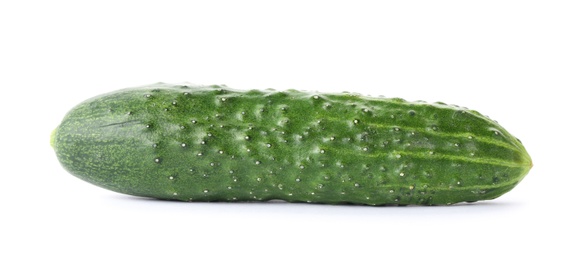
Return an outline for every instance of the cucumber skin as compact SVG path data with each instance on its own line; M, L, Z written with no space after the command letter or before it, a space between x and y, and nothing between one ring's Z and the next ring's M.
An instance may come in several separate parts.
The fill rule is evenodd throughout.
M375 98L346 93L328 94L294 91L253 90L241 91L221 86L196 86L159 84L120 90L93 98L81 103L69 112L52 136L52 144L63 167L73 175L93 184L117 192L138 196L180 201L264 201L276 199L285 201L336 204L344 203L374 205L440 205L494 199L514 188L533 166L531 160L521 142L494 121L472 110L440 103L408 102L401 99Z

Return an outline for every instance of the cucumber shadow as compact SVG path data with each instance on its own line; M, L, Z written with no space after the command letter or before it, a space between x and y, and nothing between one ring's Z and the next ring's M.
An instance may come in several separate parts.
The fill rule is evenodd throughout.
M110 198L120 202L147 203L161 205L197 206L216 207L264 207L268 208L275 207L290 207L295 208L299 207L318 208L349 208L356 209L360 208L371 209L388 209L392 208L399 209L439 209L468 208L504 208L522 206L522 204L514 201L502 200L490 200L471 202L464 202L447 205L408 205L396 204L374 205L343 203L331 204L310 202L288 201L276 199L261 201L190 201L168 200L152 198L132 196L128 195L115 195Z

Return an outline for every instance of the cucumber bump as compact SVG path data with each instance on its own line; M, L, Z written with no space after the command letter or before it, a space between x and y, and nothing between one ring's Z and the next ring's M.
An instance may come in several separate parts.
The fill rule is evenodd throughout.
M509 191L519 183L532 167L531 159L521 142L497 123L475 111L441 103L408 102L397 98L375 98L346 93L329 94L297 91L253 90L243 91L220 86L158 84L120 90L86 100L71 110L52 134L51 143L63 167L76 177L109 190L132 195L170 200L193 201L261 201L274 200L334 204L346 203L372 205L398 204L439 205L494 199Z

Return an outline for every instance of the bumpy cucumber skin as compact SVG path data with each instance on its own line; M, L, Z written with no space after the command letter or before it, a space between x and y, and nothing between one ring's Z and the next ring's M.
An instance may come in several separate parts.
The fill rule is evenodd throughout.
M59 160L66 170L84 180L110 190L131 195L181 201L263 201L276 199L285 201L336 204L344 203L374 205L440 205L494 199L514 188L531 168L532 162L521 142L495 122L472 110L438 103L408 102L401 99L375 98L346 93L328 94L294 91L253 90L241 91L221 86L194 86L159 84L121 90L87 100L70 111L53 134L52 143Z

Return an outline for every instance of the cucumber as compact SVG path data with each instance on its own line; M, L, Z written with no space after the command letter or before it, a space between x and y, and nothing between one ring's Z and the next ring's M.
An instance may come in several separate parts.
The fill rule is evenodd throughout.
M84 101L70 111L52 134L51 143L62 166L73 175L98 186L124 194L168 200L193 201L264 201L273 200L333 204L396 205L440 205L494 199L509 191L519 183L532 167L531 159L521 142L497 123L473 110L441 103L410 102L397 98L377 98L348 93L329 94L297 91L254 90L242 91L220 86L175 85L159 83L151 85L120 90Z

